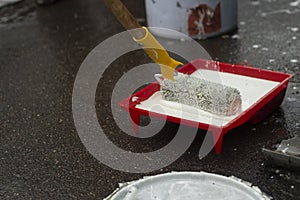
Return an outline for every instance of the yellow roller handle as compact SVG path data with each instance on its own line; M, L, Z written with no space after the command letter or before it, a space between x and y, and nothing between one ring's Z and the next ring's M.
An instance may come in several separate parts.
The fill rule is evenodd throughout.
M177 61L170 57L168 53L164 48L155 38L149 31L146 27L141 27L145 30L145 34L146 33L144 37L140 39L133 38L134 40L135 41L143 46L144 50L154 62L158 63L160 66L161 71L163 78L171 80L174 80L174 72L175 68L179 65L183 65L184 64L178 61Z
M182 63L175 60L170 57L168 53L158 41L154 37L149 31L146 27L141 27L141 26L130 12L120 0L103 0L106 5L112 12L116 17L121 24L131 33L135 41L143 45L145 51L153 60L155 62L159 64L161 69L162 76L167 79L174 80L174 70L178 65L182 65Z

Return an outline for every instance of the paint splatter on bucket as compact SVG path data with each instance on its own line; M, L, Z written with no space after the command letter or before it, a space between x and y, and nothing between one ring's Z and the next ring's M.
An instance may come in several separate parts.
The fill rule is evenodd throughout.
M228 32L237 28L237 0L167 0L162 1L154 0L146 0L146 7L148 26L153 27L160 27L167 28L184 33L196 39L203 39L219 35ZM155 35L171 38L175 38L178 36L171 35L167 35L156 30Z

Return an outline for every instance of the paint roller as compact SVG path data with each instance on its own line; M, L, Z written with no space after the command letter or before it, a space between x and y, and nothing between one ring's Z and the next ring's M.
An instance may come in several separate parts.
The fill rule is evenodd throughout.
M240 92L236 89L225 85L186 75L176 73L175 68L184 64L171 58L168 53L149 31L146 27L142 27L136 20L134 17L120 0L103 0L108 8L109 8L121 24L130 32L133 37L133 40L142 45L144 50L154 62L160 65L161 75L155 75L155 77L159 82L161 86L161 92L164 99L168 101L172 101L192 106L208 112L220 115L234 115L241 111L241 104L242 104Z

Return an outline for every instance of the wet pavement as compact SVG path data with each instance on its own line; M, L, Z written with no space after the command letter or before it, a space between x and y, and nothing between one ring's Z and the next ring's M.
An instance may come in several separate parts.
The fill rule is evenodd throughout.
M102 199L118 187L118 183L138 179L146 174L131 174L114 170L98 162L85 148L77 134L72 115L72 93L74 81L78 70L83 60L92 49L107 38L124 30L100 0L62 0L51 6L37 8L32 1L26 0L18 4L0 9L0 72L1 90L0 175L0 199L7 199L58 199L82 199L93 198ZM266 164L260 148L272 149L283 140L299 134L300 102L299 98L300 82L299 70L300 64L300 6L290 6L291 1L260 0L262 1L239 1L239 30L230 34L200 42L215 59L231 63L248 63L254 66L293 74L284 102L278 110L262 122L256 125L246 124L231 131L225 136L222 155L217 155L213 152L200 161L197 155L204 135L200 130L194 142L185 154L169 166L149 174L173 171L205 171L230 176L232 175L257 185L260 189L276 199L300 199L300 173ZM114 123L110 111L110 100L109 96L118 77L135 66L149 61L144 52L134 52L117 59L105 73L101 80L105 85L97 90L96 107L99 120L106 127L104 130L111 140L126 149L133 151L151 151L168 143L174 136L178 128L176 124L168 123L158 135L149 139L136 139L123 134ZM142 1L125 1L136 17L141 18L145 17Z

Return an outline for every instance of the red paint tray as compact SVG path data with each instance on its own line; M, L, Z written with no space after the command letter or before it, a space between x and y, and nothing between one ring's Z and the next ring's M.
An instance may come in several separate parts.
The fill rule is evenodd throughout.
M131 117L134 130L137 134L141 115L154 117L164 119L168 121L182 124L206 130L210 130L213 135L216 153L221 153L223 136L230 130L247 122L256 124L261 121L267 116L278 108L282 102L288 85L288 82L292 75L251 67L218 62L198 59L200 60L195 60L180 68L178 72L196 76L200 72L202 76L210 76L211 73L218 73L225 77L227 77L224 85L235 87L241 91L243 106L242 112L234 116L227 118L219 123L210 123L207 119L209 114L205 113L198 115L192 115L183 118L176 114L176 106L172 108L174 112L165 112L163 113L158 110L154 111L149 109L149 105L152 103L156 103L160 104L159 93L160 87L159 83L155 82L140 90L131 96L121 101L119 104L122 108L129 112Z

